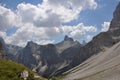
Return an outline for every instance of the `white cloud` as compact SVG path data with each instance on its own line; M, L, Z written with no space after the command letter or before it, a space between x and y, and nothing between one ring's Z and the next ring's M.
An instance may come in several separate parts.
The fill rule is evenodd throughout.
M6 32L2 31L0 31L0 37L5 38L6 38L6 34L7 36Z
M57 14L60 15L61 22L70 22L72 20L76 19L82 10L87 9L96 9L97 5L98 4L94 1L96 0L44 0L44 5L46 5L52 12Z
M93 37L94 36L88 35L86 37L86 41L91 41Z
M31 40L41 44L55 42L52 40L50 40L50 38L61 34L68 34L72 37L76 39L78 39L82 38L82 36L87 34L87 32L94 32L97 30L95 26L86 26L82 23L78 24L79 25L70 26L62 25L62 23L70 22L71 21L77 19L82 10L89 9L96 9L97 5L98 4L94 1L96 0L43 0L42 4L34 5L27 3L19 3L21 4L17 5L17 9L14 11L12 11L12 10L0 5L0 36L2 36L8 44L9 43L22 46L23 46L27 43L26 42ZM15 33L9 36L7 34L5 31L10 28L12 28L13 27L18 27Z
M33 41L40 44L41 42L41 44L45 44L55 42L52 40L50 40L50 38L55 36L56 35L60 34L60 33L57 27L49 28L48 27L44 28L40 27L40 28L35 27L31 24L29 24L24 27L20 27L13 35L9 36L7 36L5 32L1 32L2 34L0 36L2 36L8 44L12 44L21 46L25 46L27 41Z
M62 6L60 5L67 7L65 8L70 8L71 7L76 8L80 7L87 8L95 9L97 6L97 2L96 4L95 0L80 0L82 1L78 0L56 0L58 1L54 0L43 0L47 2L49 2L51 5L58 6L56 5L60 6Z
M31 23L38 27L59 27L61 23L68 22L73 21L71 20L77 19L78 16L82 10L87 9L96 9L97 5L97 3L93 0L81 0L83 1L75 0L56 0L58 1L54 0L43 0L43 3L42 4L34 5L27 3L28 4L22 3L17 6L18 11L17 9L17 11L19 18L20 20L21 18L22 23Z
M108 30L110 26L110 22L104 22L102 25L102 32L104 32L108 31Z
M71 32L70 30L70 36L74 38L75 39L81 39L85 37L83 36L87 36L87 33L92 32L96 32L97 30L98 29L94 26L86 26L82 23L81 23L76 26L72 27L71 31L72 30Z
M21 27L11 36L7 36L5 32L2 32L2 36L6 41L8 43L15 44L13 45L25 46L27 41L33 41L37 43L42 44L53 43L54 41L55 40L50 40L52 36L53 37L61 34L67 34L74 38L75 39L87 39L87 37L84 37L88 35L87 33L92 32L96 32L97 30L98 29L94 26L86 26L82 23L81 23L75 26L70 26L54 27L50 27L52 28L47 27L43 28L44 27L35 27L31 24L28 24L24 26L26 27Z
M85 35L85 32L81 30L75 30L71 32L70 35L72 37L75 39L79 39L84 37L83 36Z
M53 13L47 15L50 16L42 20L40 19L35 20L34 23L35 26L39 27L43 26L41 27L59 27L60 25L60 21L59 16Z
M9 9L6 8L2 6L0 6L0 31L7 30L9 28L10 28L16 24L13 23L16 23L12 21L16 21L15 20L16 15L13 13L15 12L13 12Z
M33 22L34 18L36 14L37 8L38 10L37 6L35 6L31 4L27 3L29 4L21 3L19 5L18 3L17 10L17 14L19 19L25 24L25 23L29 23Z
M54 40L41 40L37 42L35 42L41 45L51 44L54 43Z

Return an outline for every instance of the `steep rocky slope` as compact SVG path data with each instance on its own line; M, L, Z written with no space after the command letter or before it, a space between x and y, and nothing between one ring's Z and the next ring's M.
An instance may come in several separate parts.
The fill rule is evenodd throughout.
M109 30L107 32L103 32L99 34L92 39L92 41L91 41L83 47L81 48L80 49L79 53L77 54L76 55L72 61L71 64L64 68L64 70L68 70L80 64L84 61L90 57L95 54L97 54L102 51L105 51L106 47L107 48L113 47L112 46L120 41L120 2L116 9L114 13L113 18L111 22Z
M93 55L106 50L106 48L108 48L112 47L112 46L120 41L120 12L119 7L120 9L120 4L119 4L116 9L114 13L113 18L110 25L110 29L106 32L103 32L94 37L92 41L91 41L87 44L85 46L81 46L78 42L73 40L73 39L66 36L65 37L64 41L61 42L57 44L40 45L34 44L36 43L29 42L27 46L21 51L19 56L18 57L18 61L28 67L35 70L39 73L45 76L50 76L63 73L64 72L80 64L86 60Z
M65 72L69 74L63 78L65 79L62 80L119 80L120 78L120 42L116 44L115 45L108 49L107 48L105 52L101 52L95 55L94 55L90 58L78 66L72 69L67 72Z
M110 29L106 32L103 32L98 35L95 37L94 37L92 41L87 44L83 47L81 48L80 53L76 56L71 64L71 65L68 66L67 69L71 69L70 68L79 64L81 65L78 66L72 69L65 73L69 74L63 79L66 80L119 80L120 78L119 74L120 70L120 53L119 55L120 51L120 2L116 9L113 15L113 18L110 25ZM84 61L83 63L81 62L83 61Z
M3 50L3 46L1 41L0 43L0 60L7 60L9 58L4 54Z
M4 52L6 51L3 51L4 49L3 50L4 46L3 42L0 41L0 80L21 80L20 74L23 70L27 70L29 73L28 79L31 80L46 80L46 79L40 76L37 78L34 77L35 73L33 72L32 71L21 64L17 63L11 61L5 53ZM38 75L37 73L36 75Z
M2 47L3 51L5 54L6 55L10 58L8 59L11 59L13 61L17 61L16 57L18 52L20 52L18 51L22 49L22 47L14 46L16 45L6 44L2 37L0 37L0 42L2 43Z
M79 42L75 41L71 38L70 38L67 36L65 36L64 40L61 42L57 44L40 45L37 44L31 41L32 42L28 42L28 43L25 48L24 48L19 52L18 59L19 62L32 69L37 71L38 73L44 75L42 76L48 77L53 75L56 74L56 71L60 70L60 69L65 67L65 66L69 65L69 64L77 53L78 53L81 46L82 46Z

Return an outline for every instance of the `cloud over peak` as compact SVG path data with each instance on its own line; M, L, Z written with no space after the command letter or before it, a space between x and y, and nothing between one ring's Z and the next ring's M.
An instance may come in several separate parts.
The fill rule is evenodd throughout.
M68 25L62 25L63 23L70 22L78 18L82 10L89 9L96 9L97 7L97 2L96 4L95 0L42 0L44 1L40 4L35 5L28 3L20 3L17 5L17 9L15 10L14 11L10 9L0 5L0 36L1 36L5 39L7 43L20 45L23 46L27 41L32 40L39 43L42 41L43 42L54 42L53 40L49 40L50 38L55 36L64 34L68 34L74 38L78 39L82 38L82 35L86 35L87 32L94 32L97 30L95 26L85 26L84 23L80 23L76 25L72 26L71 25L67 26ZM10 36L9 36L6 34L10 34L5 31L7 30L14 27L17 27L17 29L15 33L14 33ZM43 40L43 39L48 39L44 41Z
M110 22L104 22L102 25L102 32L108 31L108 30L110 26Z

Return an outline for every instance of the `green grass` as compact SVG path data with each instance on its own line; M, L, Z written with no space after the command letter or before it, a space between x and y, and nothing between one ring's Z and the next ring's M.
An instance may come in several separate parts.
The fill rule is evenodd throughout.
M20 78L20 74L23 70L27 70L29 73L29 75L28 80L35 80L34 77L34 73L29 69L25 67L21 64L16 63L11 61L4 60L0 60L0 80L24 80Z

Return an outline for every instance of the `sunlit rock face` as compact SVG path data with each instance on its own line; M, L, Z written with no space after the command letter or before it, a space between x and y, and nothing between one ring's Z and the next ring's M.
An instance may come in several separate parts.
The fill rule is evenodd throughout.
M119 3L113 15L113 18L111 22L109 30L107 32L103 32L94 37L92 41L87 44L83 47L81 49L79 54L75 57L73 61L68 68L69 69L73 67L75 67L67 72L68 74L63 80L95 80L119 80L120 78L119 74L120 70L120 3Z
M39 73L48 77L48 76L53 75L55 74L64 72L80 64L86 60L93 55L106 50L106 48L108 48L112 47L112 46L120 41L120 4L119 4L116 9L114 13L113 18L111 22L109 30L107 32L103 32L94 37L90 42L83 46L78 42L73 40L73 39L66 36L65 37L63 41L57 44L39 45L36 44L32 42L29 42L27 46L21 51L21 53L18 58L18 61L23 64L29 67L34 69L35 70Z
M118 7L117 5L115 12L114 10L113 18L110 25L110 30L113 30L120 29L120 4L119 2Z
M80 49L79 53L77 54L76 55L70 65L67 67L65 68L68 70L80 64L87 59L93 55L103 51L105 51L106 47L107 48L113 47L112 46L120 41L120 2L119 4L116 8L115 12L114 12L112 21L111 22L109 30L106 32L102 32L93 38L92 41L91 41Z
M78 41L75 41L71 38L67 36L65 36L64 40L56 44L55 44L39 45L31 41L29 42L28 43L25 48L24 48L19 52L18 57L18 62L19 62L32 69L37 71L40 74L46 77L52 76L56 74L57 71L63 68L68 65L69 65L69 64L73 59L75 55L79 53L79 51L82 46Z
M20 50L23 48L21 47L9 44L6 44L3 38L1 36L0 38L0 42L2 43L2 47L3 51L5 54L5 56L6 54L8 58L13 61L17 61L17 54L19 51Z

